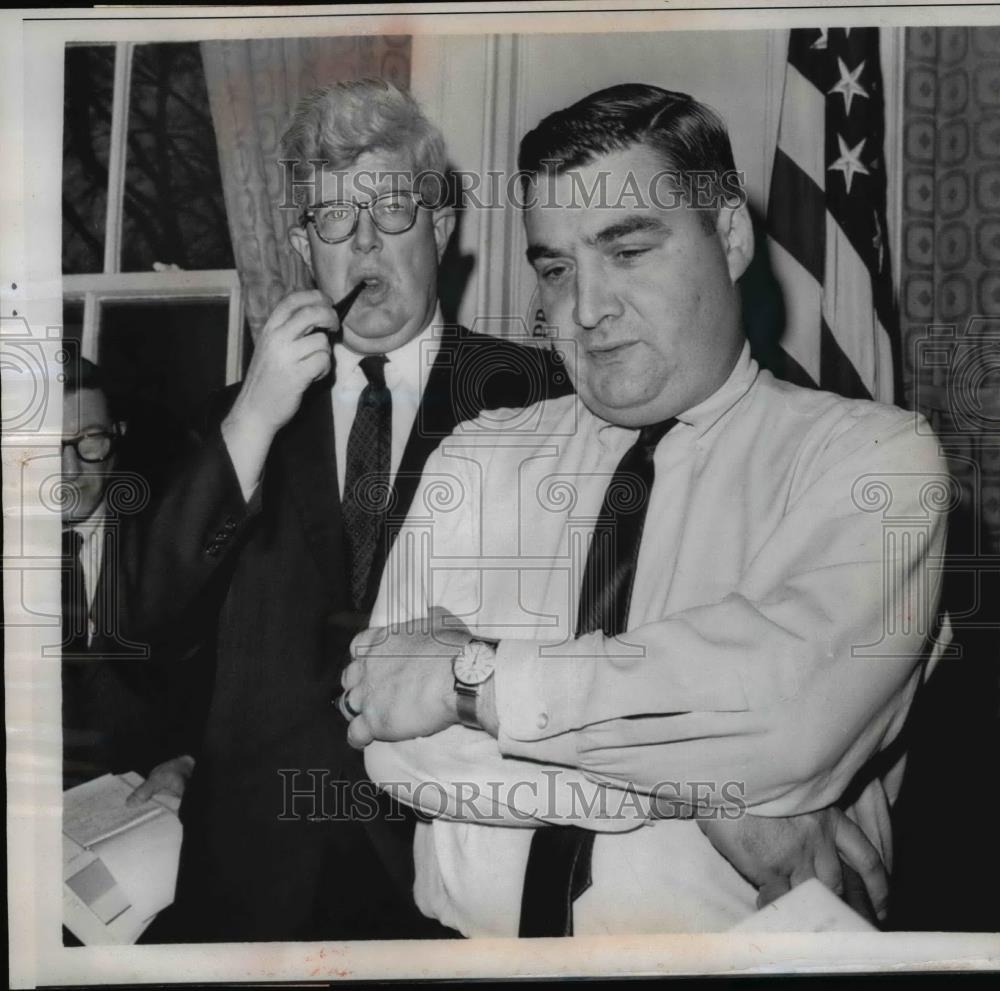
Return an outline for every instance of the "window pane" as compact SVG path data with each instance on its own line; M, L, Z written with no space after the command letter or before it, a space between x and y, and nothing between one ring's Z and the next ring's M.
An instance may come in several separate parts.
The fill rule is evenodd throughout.
M99 362L115 391L128 405L164 408L180 420L189 421L211 393L225 384L226 351L229 300L200 300L186 301L108 301L102 306Z
M97 273L103 271L109 151L115 53L113 45L95 46L68 46L65 51L64 127L63 136L63 272L67 274Z
M176 265L185 270L234 268L215 141L199 47L196 43L138 45L134 50L130 89L123 231L122 271L150 271L155 262Z

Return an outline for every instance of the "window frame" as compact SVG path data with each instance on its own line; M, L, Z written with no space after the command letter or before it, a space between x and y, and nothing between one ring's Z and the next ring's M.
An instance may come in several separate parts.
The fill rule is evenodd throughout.
M106 204L103 272L62 276L64 302L83 302L82 355L96 363L99 353L102 307L107 301L182 301L212 299L225 300L228 305L225 381L228 385L241 380L243 365L243 297L238 271L234 269L128 272L121 272L121 257L131 72L134 51L138 43L125 41L112 43L115 53L108 160L108 182ZM79 45L95 46L89 43L68 43L67 47Z

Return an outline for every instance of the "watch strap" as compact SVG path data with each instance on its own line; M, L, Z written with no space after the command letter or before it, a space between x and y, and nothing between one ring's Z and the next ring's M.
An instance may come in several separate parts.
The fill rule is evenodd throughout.
M468 728L477 729L483 729L478 717L478 701L481 689L493 677L492 672L486 680L476 685L470 685L462 682L456 677L454 683L454 689L456 693L456 711L460 723ZM499 641L475 637L469 639L469 644L483 644L495 652L499 645Z
M478 719L477 704L479 693L479 686L469 686L456 681L455 687L456 695L456 706L459 722L463 725L473 729L482 729Z

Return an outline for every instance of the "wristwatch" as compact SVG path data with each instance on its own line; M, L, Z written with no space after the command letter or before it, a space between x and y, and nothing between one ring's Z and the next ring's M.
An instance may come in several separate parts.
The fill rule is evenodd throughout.
M482 688L493 675L498 642L472 638L453 659L452 663L459 721L465 726L476 729L482 729L477 712L477 704Z

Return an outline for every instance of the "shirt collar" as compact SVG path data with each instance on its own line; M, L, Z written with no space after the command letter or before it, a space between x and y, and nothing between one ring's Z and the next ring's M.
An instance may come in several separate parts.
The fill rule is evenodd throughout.
M439 303L431 320L421 332L405 344L386 354L388 360L385 367L386 383L390 389L395 390L403 386L410 388L419 394L440 348L441 338L434 331L444 325ZM346 382L354 375L364 376L360 368L360 361L364 356L349 349L341 342L334 344L333 353L338 380Z
M91 539L105 524L107 512L107 506L106 501L102 499L101 503L98 505L90 516L84 520L73 523L70 528L78 532L87 539Z
M679 420L694 427L699 436L706 432L743 397L756 379L759 369L756 361L752 358L749 341L745 341L734 366L727 379L718 390L693 408L677 416Z
M677 415L679 421L693 428L695 438L703 435L742 398L756 379L759 369L757 362L752 358L749 341L745 341L734 366L725 382L714 393L692 408ZM630 437L635 435L636 430L622 427L602 421L598 429L598 437L607 445L616 445L616 438L626 435Z

